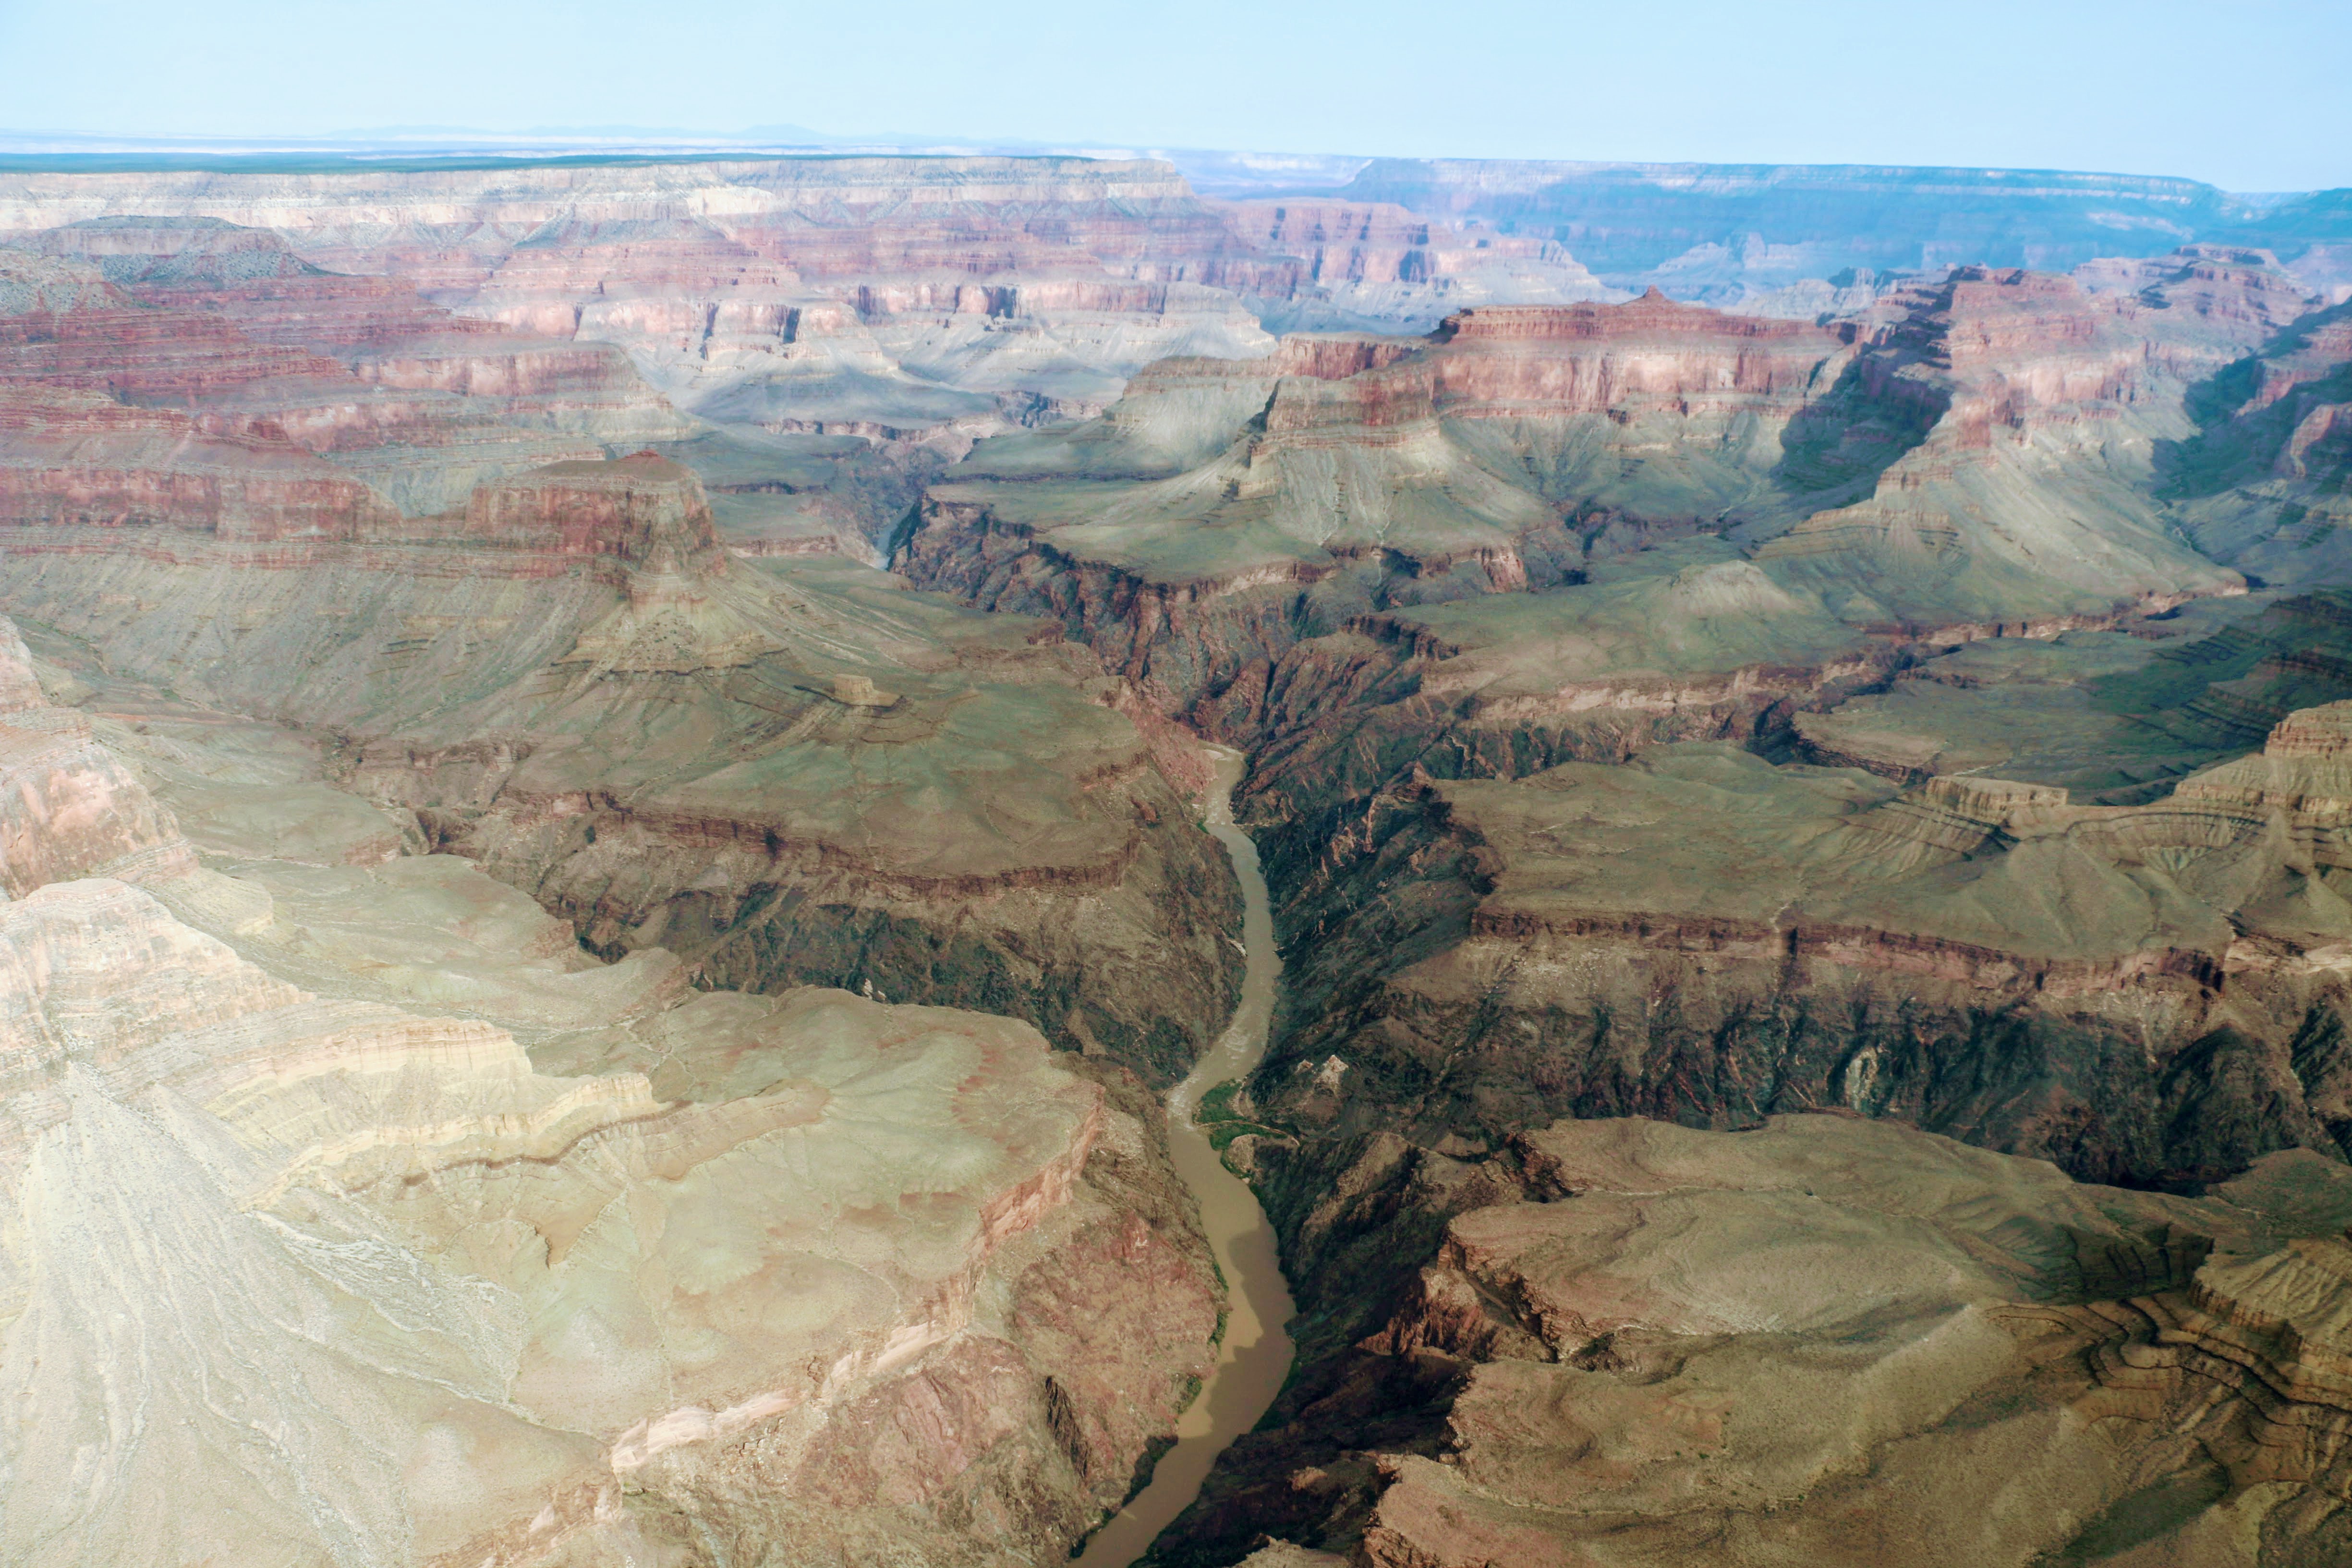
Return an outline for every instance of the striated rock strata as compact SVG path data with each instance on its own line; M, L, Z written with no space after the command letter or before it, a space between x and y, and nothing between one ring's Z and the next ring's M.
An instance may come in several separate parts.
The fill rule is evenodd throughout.
M278 728L186 708L102 679L96 722L126 748L117 762L79 713L33 705L7 718L82 721L80 755L11 760L9 840L69 797L92 827L51 838L47 866L14 859L0 929L7 1118L0 1161L0 1379L19 1415L0 1436L0 1547L11 1561L58 1564L254 1560L403 1565L685 1562L782 1553L804 1562L1028 1563L1060 1551L1124 1492L1130 1469L1197 1384L1217 1312L1211 1266L1124 1074L1081 1077L1021 1023L804 989L772 997L689 989L679 960L650 947L608 967L578 950L568 928L461 859L403 853L383 816L320 778L320 752ZM202 820L203 863L173 823L173 799ZM26 670L12 629L0 667Z
M718 549L711 510L690 471L644 455L606 464L563 464L484 487L467 516L373 542L253 548L196 533L139 540L100 528L20 529L0 567L0 589L16 613L92 647L111 666L215 708L295 725L331 742L337 780L421 817L433 846L467 855L557 911L608 957L658 944L698 963L712 980L757 991L814 983L1023 1015L1064 1044L1114 1055L1156 1080L1173 1079L1222 1018L1236 967L1221 936L1234 896L1229 871L1155 763L1155 740L1117 711L1127 698L1080 649L1034 645L1022 625L985 622L919 600L867 570L795 557L750 563Z
M1772 764L1726 745L1667 745L1617 766L1573 762L1514 782L1423 782L1347 817L1330 850L1287 863L1296 1012L1258 1094L1301 1122L1350 1134L1378 1123L1496 1137L1549 1116L1643 1114L1722 1127L1789 1108L1832 1105L1905 1119L1978 1143L2052 1159L2084 1178L2179 1184L2226 1174L2269 1150L2301 1146L2345 1159L2342 945L2352 929L2337 894L2336 763L2300 737L2342 725L2333 706L2283 722L2265 755L2203 770L2144 805L2073 805L2063 787L1949 774L1908 790L1868 773ZM1384 952L1376 975L1351 954Z
M2343 1168L2305 1153L2275 1154L2210 1196L2190 1200L2074 1184L2040 1162L1995 1155L1882 1121L1784 1115L1743 1133L1707 1132L1633 1119L1549 1125L1486 1155L1365 1139L1343 1169L1274 1174L1267 1184L1286 1235L1326 1282L1310 1318L1324 1333L1355 1335L1334 1373L1300 1378L1157 1560L1232 1562L1237 1541L1270 1534L1389 1568L1491 1563L2105 1562L2210 1566L2328 1562L2346 1543L2346 1400L2330 1370L2342 1352L2348 1183Z
M1477 309L1453 319L1428 341L1294 338L1266 362L1171 362L1139 377L1118 407L1093 425L988 443L928 493L922 520L899 553L905 571L980 605L1055 615L1169 706L1237 741L1263 740L1265 694L1347 651L1301 647L1323 637L1385 637L1380 616L1403 616L1452 649L1552 644L1550 690L1470 677L1496 727L1526 723L1531 701L1559 710L1608 705L1625 677L1654 684L1827 682L1885 662L1906 642L2054 632L2242 585L2189 547L2151 497L2158 440L2176 435L2189 378L2207 373L2278 300L2276 274L2242 267L2210 287L2243 305L2185 328L2139 298L2086 294L2071 280L1981 270L1885 297L1871 318L1831 326L1722 314L1652 296L1627 304ZM1654 545L1691 535L1721 535L1692 554L1642 559Z
M278 510L307 510L307 520L274 521L270 531L346 536L383 526L389 518L458 508L478 479L566 458L603 457L604 441L677 437L689 428L613 351L526 340L486 323L457 321L394 282L329 273L297 261L276 237L222 226L134 223L36 236L38 252L1 251L0 310L0 395L12 399L17 433L0 442L22 521L79 517L215 527L241 521L213 495L229 486L228 501L272 479L291 490Z
M612 344L689 411L778 432L957 439L958 427L997 429L1052 407L1099 407L1130 369L1171 352L1255 352L1266 342L1240 293L1291 294L1302 263L1246 244L1165 164L1057 158L823 158L562 164L489 170L12 175L0 189L0 237L130 219L223 222L280 236L305 265L394 279L461 314L541 340L541 361L590 362ZM369 354L362 372L414 383L475 375L461 350Z
M1637 289L1654 284L1683 297L1742 307L1798 279L1829 279L1856 271L1909 272L1971 263L2063 268L2099 258L2154 257L2189 237L2230 246L2260 244L2324 269L2327 240L2341 237L2331 192L2263 209L2240 205L2220 190L2189 180L2077 172L1872 166L1742 165L1384 158L1372 160L1325 199L1402 205L1421 215L1486 223L1514 235L1564 243L1610 283Z

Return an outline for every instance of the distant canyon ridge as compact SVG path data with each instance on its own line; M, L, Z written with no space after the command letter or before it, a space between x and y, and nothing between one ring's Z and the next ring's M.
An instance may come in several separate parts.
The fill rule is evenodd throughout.
M204 270L252 294L265 271L310 268L395 279L464 323L490 323L540 341L613 344L682 413L777 431L961 445L971 433L1101 411L1136 368L1171 354L1253 355L1283 331L1423 331L1468 305L1627 299L1654 286L1672 297L1754 313L1801 318L1851 306L1906 275L1967 263L2063 271L2100 257L2149 257L2198 242L2265 250L2311 292L2331 298L2352 287L2352 196L2342 191L2243 199L2185 180L2015 171L1373 160L1345 184L1280 192L1239 185L1234 159L1202 163L1207 196L1164 161L845 157L737 160L579 159L542 164L237 166L140 171L13 159L0 170L0 239L93 260L114 283L163 288ZM153 220L256 232L162 239ZM383 362L360 374L411 381L428 373ZM284 245L276 261L253 248L266 234ZM159 257L235 251L205 265Z

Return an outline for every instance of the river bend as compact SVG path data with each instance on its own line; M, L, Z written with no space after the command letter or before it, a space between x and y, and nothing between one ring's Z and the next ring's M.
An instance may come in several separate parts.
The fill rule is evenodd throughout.
M1199 1395L1179 1421L1176 1444L1160 1458L1150 1484L1089 1539L1077 1568L1127 1568L1145 1552L1158 1534L1194 1500L1215 1459L1236 1436L1252 1429L1279 1392L1293 1356L1285 1325L1293 1313L1292 1298L1279 1266L1274 1230L1247 1184L1228 1171L1192 1113L1202 1094L1221 1082L1247 1077L1263 1058L1280 967L1273 935L1268 894L1254 842L1233 823L1232 795L1245 764L1241 753L1215 747L1216 768L1205 825L1229 855L1244 897L1244 939L1246 964L1241 1000L1228 1028L1168 1099L1172 1163L1198 1202L1203 1229L1228 1287L1228 1317L1219 1356Z

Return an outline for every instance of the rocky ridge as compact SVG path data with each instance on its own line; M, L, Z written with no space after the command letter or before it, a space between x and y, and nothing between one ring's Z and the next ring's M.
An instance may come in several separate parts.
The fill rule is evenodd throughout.
M774 435L857 437L919 465L929 451L959 457L977 436L1099 411L1141 365L1172 354L1257 355L1272 344L1260 324L1425 326L1463 303L1613 297L1560 247L1381 206L1204 202L1167 163L1054 158L780 158L748 161L622 162L488 170L14 174L0 182L0 239L95 258L143 292L197 294L245 319L351 313L352 289L331 275L367 276L391 315L412 289L457 314L459 330L397 347L350 346L360 374L414 388L485 379L470 363L471 328L495 322L531 346L532 376L592 380L609 344L686 412ZM287 244L291 265L260 260L253 236ZM194 267L169 253L190 242L220 261Z
M2212 377L2196 408L2200 428L2168 453L2166 481L2202 548L2269 579L2284 584L2330 582L2341 570L2337 525L2346 514L2347 478L2352 472L2352 322L2344 305L2306 316Z
M1625 305L1468 311L1427 342L1296 338L1266 362L1171 363L1140 378L1121 406L1093 426L990 443L927 495L924 518L900 555L909 574L986 605L1055 614L1180 710L1232 680L1246 660L1279 658L1293 643L1377 609L1558 584L1581 575L1589 550L1620 543L1619 510L1637 540L1685 530L1768 486L1779 433L1852 352L1834 331L1795 323L1752 323L1654 298ZM1685 441L1703 457L1671 473L1636 464L1632 492L1611 483L1638 451ZM1570 518L1555 500L1605 473L1587 514Z
M1427 341L1295 338L1270 362L1159 366L1099 422L988 443L930 492L900 556L910 574L982 605L1057 616L1171 709L1216 733L1282 754L1306 745L1320 765L1338 739L1286 733L1289 712L1356 725L1366 689L1406 697L1471 751L1508 748L1528 766L1530 732L1646 724L1664 736L1729 732L1788 700L1901 667L1906 647L2095 626L2241 585L2187 545L2151 494L2160 446L2184 429L2185 375L2206 374L2249 337L2251 309L2183 338L2168 313L2153 339L2137 323L2158 311L2135 295L2119 303L2062 279L1978 273L1888 296L1872 318L1827 326L1738 317L1664 301L1468 311ZM2231 288L2269 298L2275 275L2241 268ZM1532 755L1589 754L1603 746L1565 739L1538 742Z
M514 170L183 176L15 175L0 190L0 235L27 237L66 223L135 217L219 221L280 235L303 262L332 271L392 277L465 316L581 344L614 343L688 410L777 432L891 437L994 426L1045 404L1108 400L1123 372L1171 353L1244 350L1265 341L1234 289L1288 294L1298 263L1245 247L1166 164L1075 159L851 159L546 166Z
M2343 1549L2344 1394L2328 1370L2340 1352L2347 1183L2342 1166L2306 1153L2276 1154L2198 1200L2074 1184L2042 1163L1989 1153L1882 1121L1780 1115L1743 1132L1707 1132L1636 1119L1567 1121L1531 1130L1492 1154L1412 1149L1391 1136L1365 1141L1313 1205L1284 1216L1328 1287L1309 1320L1360 1342L1285 1395L1283 1418L1250 1437L1161 1562L1233 1562L1235 1540L1312 1541L1379 1566L1659 1562L1700 1553L1732 1563L2089 1560L2137 1564L2319 1564ZM1426 1263L1381 1266L1376 1237L1403 1234Z
M1400 204L1421 215L1486 223L1513 235L1565 244L1613 287L1661 287L1677 296L1739 309L1793 283L1866 269L1881 275L1971 264L2062 269L2098 258L2156 257L2187 241L2271 247L2317 279L2337 264L2341 193L2326 192L2268 208L2241 202L2212 187L2187 180L2071 172L1870 166L1789 166L1381 158L1367 162L1346 185L1317 194L1324 200Z
M980 621L909 596L866 569L801 557L747 563L719 548L711 510L691 471L651 454L606 463L566 463L482 487L467 514L385 539L253 547L197 533L127 548L121 530L68 526L16 530L0 568L16 614L88 646L110 667L222 710L292 724L331 745L337 781L423 818L434 846L469 856L570 921L609 957L657 944L698 962L713 980L757 990L822 981L904 1000L956 1001L1027 1016L1060 1041L1118 1056L1154 1080L1172 1079L1222 1016L1236 969L1219 938L1234 892L1223 861L1155 761L1154 741L1181 773L1182 752L1118 713L1125 689L1077 651L1036 645L1018 623Z
M688 989L685 964L656 948L608 967L579 951L568 928L461 859L425 854L415 825L327 784L311 742L91 672L88 714L38 703L33 661L5 627L10 844L44 817L39 865L12 853L5 928L9 1024L0 1372L21 1417L0 1440L0 1529L13 1560L64 1563L246 1556L392 1564L615 1563L705 1549L1025 1563L1086 1529L1199 1375L1216 1312L1206 1258L1126 1078L1074 1075L1022 1024L810 990L772 996ZM1103 1291L1139 1292L1137 1313L1099 1314ZM68 731L79 750L34 752L20 738Z

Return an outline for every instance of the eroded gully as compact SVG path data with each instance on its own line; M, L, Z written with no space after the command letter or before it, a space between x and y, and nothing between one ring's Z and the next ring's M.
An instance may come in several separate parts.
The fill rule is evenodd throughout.
M1245 763L1241 754L1219 747L1205 826L1226 848L1244 895L1245 971L1241 1000L1226 1032L1169 1097L1172 1164L1198 1202L1203 1228L1228 1287L1228 1317L1217 1363L1178 1425L1176 1444L1160 1458L1150 1484L1088 1539L1077 1568L1127 1568L1197 1495L1215 1459L1234 1438L1252 1429L1273 1401L1289 1368L1293 1349L1284 1328L1294 1310L1271 1226L1248 1184L1227 1170L1192 1111L1207 1089L1250 1074L1264 1055L1280 965L1274 942L1267 890L1254 844L1233 822L1230 801Z

